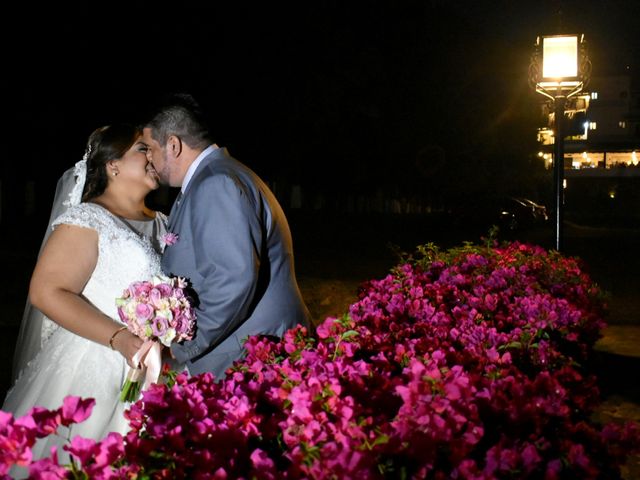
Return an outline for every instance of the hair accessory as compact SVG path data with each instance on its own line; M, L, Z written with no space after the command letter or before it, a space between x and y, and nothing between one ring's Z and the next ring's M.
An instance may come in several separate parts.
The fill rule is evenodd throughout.
M86 179L87 165L87 161L91 153L91 145L89 145L85 151L82 159L74 165L75 184L69 195L69 199L62 203L66 206L71 206L79 204L81 201L83 191Z

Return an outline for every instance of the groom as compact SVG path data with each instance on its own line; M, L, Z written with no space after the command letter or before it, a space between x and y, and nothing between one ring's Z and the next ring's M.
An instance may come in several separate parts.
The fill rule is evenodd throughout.
M182 188L169 216L169 231L178 235L177 242L165 248L161 265L166 273L187 278L198 295L197 328L195 339L171 346L173 356L180 362L186 362L191 375L211 371L218 379L223 376L226 369L243 356L243 342L248 336L261 334L281 337L285 331L299 324L309 326L309 315L300 293L295 276L291 233L283 211L271 191L255 173L229 155L226 149L214 144L200 108L190 95L180 94L174 96L154 114L144 127L143 141L148 145L147 156L164 184Z

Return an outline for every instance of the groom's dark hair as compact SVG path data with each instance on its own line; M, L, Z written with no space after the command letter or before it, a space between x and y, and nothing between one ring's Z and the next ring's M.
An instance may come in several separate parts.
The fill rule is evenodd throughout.
M192 148L205 148L213 143L207 119L202 109L193 96L187 93L173 93L164 97L158 106L150 116L144 127L151 128L153 139L164 145L170 136L175 135Z

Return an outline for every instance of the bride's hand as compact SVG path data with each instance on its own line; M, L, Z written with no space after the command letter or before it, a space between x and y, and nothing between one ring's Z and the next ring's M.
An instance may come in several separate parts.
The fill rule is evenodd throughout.
M114 338L112 343L115 350L122 354L131 368L139 368L139 365L135 365L133 362L133 358L143 344L142 340L128 330L124 330Z
M170 353L170 349L167 347L163 345L161 345L161 360L163 364L170 358L169 353Z
M163 361L171 360L175 360L175 357L170 347L163 346L162 353L162 357Z

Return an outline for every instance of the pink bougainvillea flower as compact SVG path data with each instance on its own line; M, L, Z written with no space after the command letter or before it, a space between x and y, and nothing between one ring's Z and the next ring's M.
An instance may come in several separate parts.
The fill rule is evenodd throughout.
M42 437L49 435L57 431L58 426L60 426L62 418L59 410L54 411L39 407L36 406L30 410L29 415L30 418L33 422L37 436Z
M70 444L64 446L64 450L68 451L72 455L82 464L87 465L93 458L96 452L96 446L97 442L95 440L76 436L71 440Z
M443 251L429 245L381 279L366 282L346 315L324 319L314 332L299 326L284 333L282 339L263 336L250 336L245 344L246 355L220 376L178 374L172 384L155 383L125 412L131 428L124 441L116 433L96 444L75 439L70 446L76 455L76 478L262 478L267 479L406 478L620 478L620 465L640 447L640 433L634 424L601 426L589 420L599 401L596 378L585 368L604 324L602 294L574 259L516 242L500 245L466 246ZM20 459L27 463L37 432L51 431L56 418L41 414L20 423L0 414L0 446L9 445L6 455L0 447L0 474ZM192 315L192 308L181 304L182 296L174 294L175 300L166 306L178 332ZM155 281L131 288L122 303L146 301L152 287L165 297ZM56 459L40 466L52 479L65 476ZM156 334L165 326L156 324Z
M64 479L69 478L69 472L67 468L59 464L56 449L52 448L51 456L36 461L29 466L29 478L38 479L48 479L46 480Z
M90 416L94 406L95 406L95 399L91 398L85 399L75 396L66 396L60 409L61 419L61 424L67 426L71 425L73 423L79 423L84 421Z

